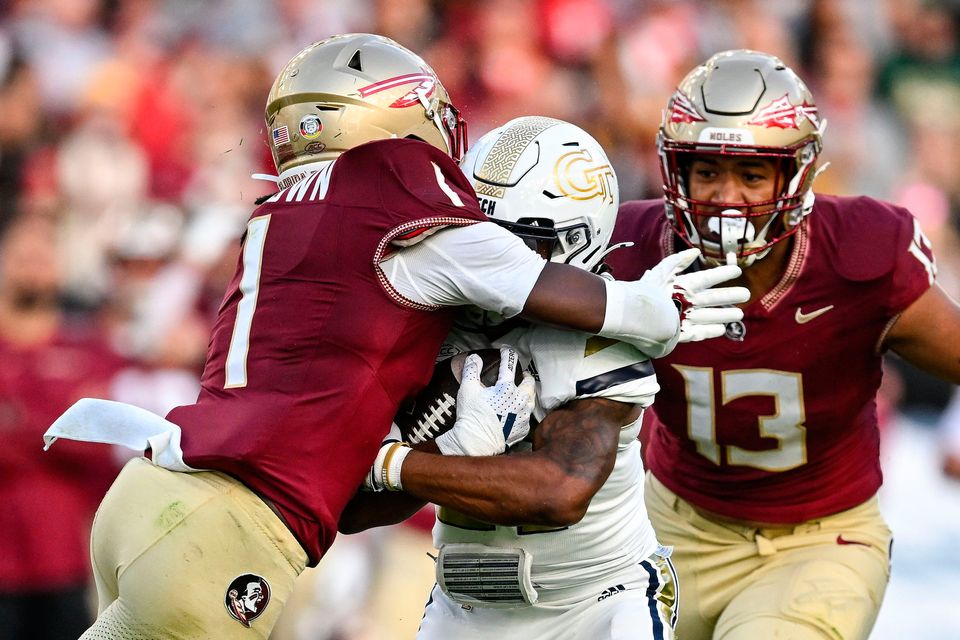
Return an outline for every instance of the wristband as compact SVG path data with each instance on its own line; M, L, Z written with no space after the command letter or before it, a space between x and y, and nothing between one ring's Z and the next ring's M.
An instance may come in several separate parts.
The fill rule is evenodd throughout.
M614 280L604 279L604 283L606 292L606 300L604 321L600 331L600 335L616 334L622 331L623 319L625 291L623 285Z
M381 483L384 488L389 491L402 491L401 478L401 467L404 460L411 450L408 444L401 442L397 442L389 445L385 453L382 464L380 468L381 474Z
M607 295L604 323L598 335L629 343L648 356L654 358L661 357L672 351L679 338L680 318L669 288L641 280L635 281L604 281Z

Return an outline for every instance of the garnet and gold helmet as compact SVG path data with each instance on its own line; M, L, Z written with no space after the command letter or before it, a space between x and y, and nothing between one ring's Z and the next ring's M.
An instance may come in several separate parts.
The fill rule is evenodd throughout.
M308 46L290 60L278 75L268 96L265 113L268 141L278 173L304 164L333 159L345 151L370 141L396 137L420 139L448 153L458 162L466 148L466 125L433 71L420 57L389 38L370 34L347 34L335 36Z
M812 181L816 175L825 121L821 121L812 95L802 80L778 58L768 54L747 50L733 50L716 54L685 77L671 98L664 113L657 141L663 179L667 215L681 238L692 246L700 248L708 263L721 263L726 254L735 253L738 262L744 267L765 256L773 244L790 236L813 205ZM705 155L761 157L773 161L779 190L772 199L754 203L702 201L691 198L687 186L688 172L692 158ZM695 221L703 216L718 218L709 225L720 237L704 237ZM769 215L770 219L759 229L754 228L752 218Z

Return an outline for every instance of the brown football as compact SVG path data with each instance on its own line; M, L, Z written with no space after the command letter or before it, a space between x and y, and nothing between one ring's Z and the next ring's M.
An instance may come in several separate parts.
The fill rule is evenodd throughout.
M481 373L481 381L488 386L493 386L497 380L500 362L500 353L498 349L483 349L464 353L439 361L429 382L410 403L401 408L395 419L404 440L413 446L428 442L452 428L456 420L456 403L463 363L467 355L474 353L480 356L483 362ZM517 366L515 383L519 384L522 380L522 368ZM419 449L424 447L414 446Z

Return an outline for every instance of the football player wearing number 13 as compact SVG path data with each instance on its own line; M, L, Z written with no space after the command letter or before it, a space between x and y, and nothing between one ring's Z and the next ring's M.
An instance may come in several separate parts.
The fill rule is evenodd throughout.
M857 640L869 637L887 584L892 536L876 505L881 474L875 397L881 380L881 355L889 349L924 369L955 383L960 381L960 310L936 283L931 247L908 211L867 197L814 196L810 186L817 172L823 125L810 92L795 73L771 55L742 50L719 53L688 74L667 104L658 140L666 200L623 203L613 241L634 241L637 249L617 252L608 259L617 277L630 277L689 244L701 248L705 264L735 262L744 268L738 283L751 290L743 321L728 326L726 338L681 346L654 364L661 385L646 446L647 506L660 541L671 546L684 594L677 634L687 640L776 638Z
M470 303L511 317L518 314L627 341L654 357L674 347L681 327L668 283L611 282L571 266L547 262L510 233L486 221L470 185L455 163L465 148L465 127L442 85L424 60L387 38L356 33L322 41L304 49L279 72L266 104L266 126L281 189L251 214L237 269L214 326L197 403L172 409L166 420L107 401L83 400L61 417L45 435L48 446L58 437L117 443L151 453L126 465L99 508L90 543L100 605L98 619L84 638L266 638L304 565L317 563L334 539L341 510L363 480L399 406L429 380L437 352L452 323L454 307ZM520 407L525 394L513 386Z

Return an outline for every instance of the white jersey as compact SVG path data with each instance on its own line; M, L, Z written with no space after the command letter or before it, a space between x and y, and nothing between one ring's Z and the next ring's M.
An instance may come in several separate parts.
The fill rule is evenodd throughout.
M593 498L583 519L575 525L559 529L531 526L509 527L484 523L442 507L437 508L437 520L433 533L436 547L453 543L478 543L494 547L523 548L532 558L530 577L542 603L550 602L552 596L568 598L570 589L607 580L626 567L637 564L657 550L658 544L644 505L643 490L643 470L638 439L641 419L622 428L615 466L607 480ZM579 332L558 330L536 325L515 329L491 342L483 334L457 329L450 335L441 355L445 357L459 352L508 345L516 349L524 366L537 380L536 419L542 419L550 411L576 398L600 397L645 406L650 406L659 387L650 362L644 355L629 345Z

